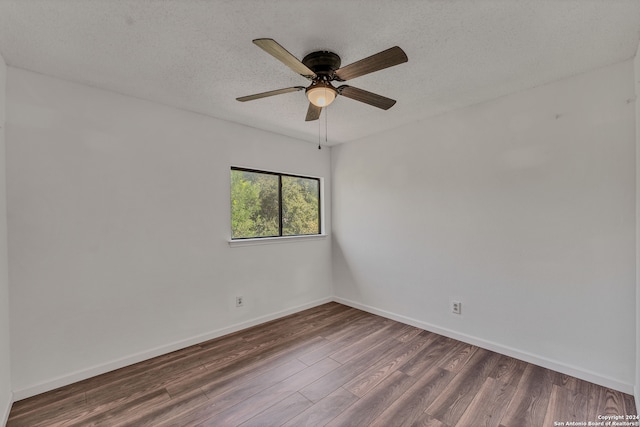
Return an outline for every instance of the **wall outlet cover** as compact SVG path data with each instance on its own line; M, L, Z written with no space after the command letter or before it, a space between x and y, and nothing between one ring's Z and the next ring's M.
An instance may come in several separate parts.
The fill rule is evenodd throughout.
M461 302L459 301L452 301L451 306L452 313L457 314L461 314Z

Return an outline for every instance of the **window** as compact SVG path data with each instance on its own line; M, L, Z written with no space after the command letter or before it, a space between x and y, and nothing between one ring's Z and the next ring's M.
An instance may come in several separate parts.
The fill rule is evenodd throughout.
M291 236L320 234L321 230L320 217L320 182L319 178L313 178L232 167L231 172L231 239L238 239Z

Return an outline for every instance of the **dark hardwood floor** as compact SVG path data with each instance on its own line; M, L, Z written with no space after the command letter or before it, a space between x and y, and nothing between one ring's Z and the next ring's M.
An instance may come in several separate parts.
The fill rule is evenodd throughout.
M557 426L572 421L588 423L598 421L598 415L637 415L632 396L621 393L461 342L335 303L330 303L312 309L146 361L14 403L7 426L180 426L328 426L529 427Z

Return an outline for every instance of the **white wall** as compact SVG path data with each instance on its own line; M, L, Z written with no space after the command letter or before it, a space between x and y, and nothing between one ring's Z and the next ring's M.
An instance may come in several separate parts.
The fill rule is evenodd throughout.
M332 149L334 291L339 301L386 315L627 392L632 392L635 370L635 147L633 61L629 61L447 114ZM450 300L462 301L462 316L450 314Z
M331 294L331 238L258 246L230 247L227 241L230 235L229 168L233 165L323 177L326 185L325 201L330 201L330 150L262 131L9 67L7 83L7 158L9 245L13 387L17 399L236 329L330 300ZM245 307L235 308L235 295L244 295Z
M397 129L346 145L318 151L314 146L265 132L8 67L7 90L7 165L10 281L12 384L18 399L278 315L327 300L331 294L331 246L337 300L413 323L630 393L638 359L635 348L635 145L633 65L630 61ZM229 165L245 166L324 177L328 188L333 175L333 239L229 248ZM0 327L0 380L8 378L8 340L2 340ZM451 298L463 301L463 316L453 316L447 309ZM247 307L237 310L232 302L236 294L244 295ZM0 390L0 404L10 401L10 386ZM0 304L7 302L5 287L0 276Z
M0 425L4 425L7 420L12 401L12 390L11 381L9 313L7 237L6 181L5 142L5 95L7 68L3 59L0 55Z

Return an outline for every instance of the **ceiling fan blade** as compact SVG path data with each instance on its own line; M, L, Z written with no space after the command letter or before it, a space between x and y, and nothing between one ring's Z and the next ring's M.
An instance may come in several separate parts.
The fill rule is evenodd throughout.
M288 93L303 90L306 88L302 86L293 87L281 89L265 92L237 98L236 99L241 102L249 101L276 95Z
M299 60L274 40L269 38L254 39L252 42L299 74L306 78L315 78L316 74Z
M396 102L395 100L364 90L347 85L343 85L337 88L337 92L341 95L382 109L387 110L393 106Z
M348 80L367 74L400 64L408 61L408 57L400 47L396 46L378 53L343 67L335 71L335 75L342 81Z
M310 102L305 120L306 121L311 121L318 120L320 116L322 109L322 107L315 106L315 105L311 103Z

